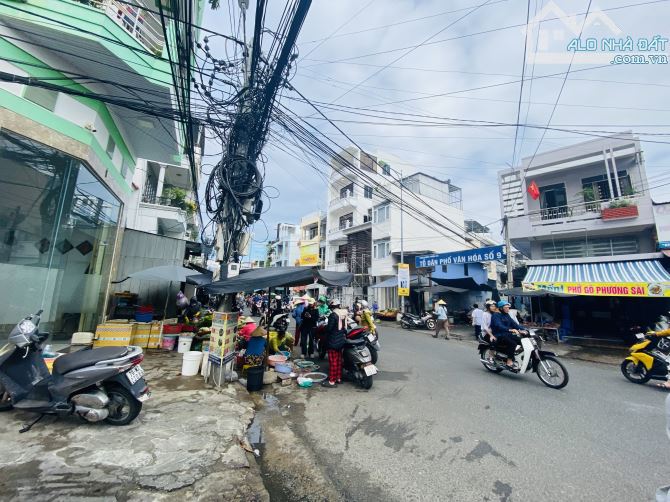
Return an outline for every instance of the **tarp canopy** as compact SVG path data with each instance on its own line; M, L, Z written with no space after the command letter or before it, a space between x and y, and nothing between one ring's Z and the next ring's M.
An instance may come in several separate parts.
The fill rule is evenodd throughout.
M526 297L574 297L578 295L550 291L541 289L532 291L526 291L520 287L514 287L516 288L506 289L500 290L500 294L509 296Z
M428 292L432 294L449 293L463 293L469 290L466 289L444 286L438 285L434 285L428 286L423 286L417 289L420 292Z
M212 273L207 273L203 274L196 270L175 265L166 265L162 266L153 267L129 274L130 275L119 281L114 281L113 284L121 283L129 279L135 279L153 281L180 282L185 282L199 286L211 283L212 277Z
M347 286L353 281L353 274L345 272L337 272L322 270L315 267L270 267L249 270L242 273L239 276L214 282L204 287L204 290L211 294L222 294L256 290L277 287L284 287L299 286L315 282L327 286Z
M468 290L475 291L493 291L493 288L486 284L479 284L471 277L467 277L451 279L437 278L433 277L432 280L439 285L448 287Z

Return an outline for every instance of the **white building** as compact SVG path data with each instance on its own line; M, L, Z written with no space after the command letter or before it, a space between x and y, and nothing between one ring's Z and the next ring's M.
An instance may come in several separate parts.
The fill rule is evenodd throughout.
M378 299L381 308L398 305L397 290L393 284L383 288L369 288L373 284L379 284L396 276L401 249L401 211L397 201L401 193L399 178L390 156L376 157L355 147L350 147L339 154L367 174L368 180L358 177L333 159L328 196L326 247L326 270L347 271L354 273L353 287L341 289L342 301L349 304L357 296ZM461 190L450 183L421 173L403 177L403 224L405 262L414 270L414 256L422 254L453 251L469 247L464 239ZM421 215L430 215L448 229L437 227Z
M295 224L285 223L281 223L277 225L276 240L272 241L270 245L271 266L279 267L294 266L298 265L300 256L298 244L300 233L300 226Z

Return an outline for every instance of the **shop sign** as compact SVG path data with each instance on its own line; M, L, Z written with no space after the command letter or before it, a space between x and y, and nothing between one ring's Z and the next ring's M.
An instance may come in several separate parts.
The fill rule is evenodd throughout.
M410 275L409 264L399 263L398 266L398 295L402 297L407 297L410 293Z
M536 282L532 283L524 283L522 288L526 291L543 290L554 292L590 296L645 297L670 297L670 283L583 283L561 282Z
M299 262L301 266L309 266L318 265L319 259L319 243L313 243L300 246L300 255Z
M238 313L234 313L214 312L213 314L210 341L209 360L217 365L231 360L234 356L234 345L235 335L237 331L238 317Z
M415 264L416 268L422 268L454 264L462 264L477 263L501 260L506 259L505 245L496 246L473 249L423 256L419 256L415 258Z

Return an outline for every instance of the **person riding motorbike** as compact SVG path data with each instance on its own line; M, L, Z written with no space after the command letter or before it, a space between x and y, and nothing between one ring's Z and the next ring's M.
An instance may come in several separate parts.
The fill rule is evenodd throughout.
M374 322L372 314L369 308L368 302L365 300L360 300L361 308L361 314L360 312L361 320L360 322L361 326L366 327L371 334L376 334L376 326Z
M491 329L491 323L492 315L498 311L495 301L491 300L487 300L485 304L485 310L482 319L482 333L481 335L482 339L488 342L493 342L493 333Z
M511 306L509 302L502 300L497 303L497 306L500 311L493 314L491 320L491 329L493 333L492 339L496 343L496 347L508 357L506 363L509 368L514 368L514 358L515 350L520 341L519 334L526 329L516 322L509 314Z

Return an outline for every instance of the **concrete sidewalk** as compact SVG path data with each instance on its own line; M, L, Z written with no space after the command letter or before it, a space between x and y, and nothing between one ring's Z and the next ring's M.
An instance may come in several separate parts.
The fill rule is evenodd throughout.
M562 357L597 363L615 365L620 365L622 361L628 354L628 349L624 347L610 346L605 346L591 347L567 343L560 343L546 342L543 346L545 350L551 351ZM456 340L464 342L469 342L474 345L477 343L474 336L474 331L471 326L459 325L450 325L450 337ZM400 330L402 329L397 323L391 322L383 322L379 324L381 330L390 327ZM434 332L427 330L404 330L409 333L422 334L429 337ZM444 331L441 331L440 337L444 337Z
M17 431L35 415L16 411L0 414L0 484L2 488L1 500L167 500L198 500L267 501L269 497L263 485L259 469L253 458L240 445L254 414L254 403L246 391L234 383L220 390L205 385L202 377L180 377L181 354L150 351L142 364L152 393L139 416L132 424L124 427L112 427L104 423L90 424L73 417L64 418L46 417L25 435Z

